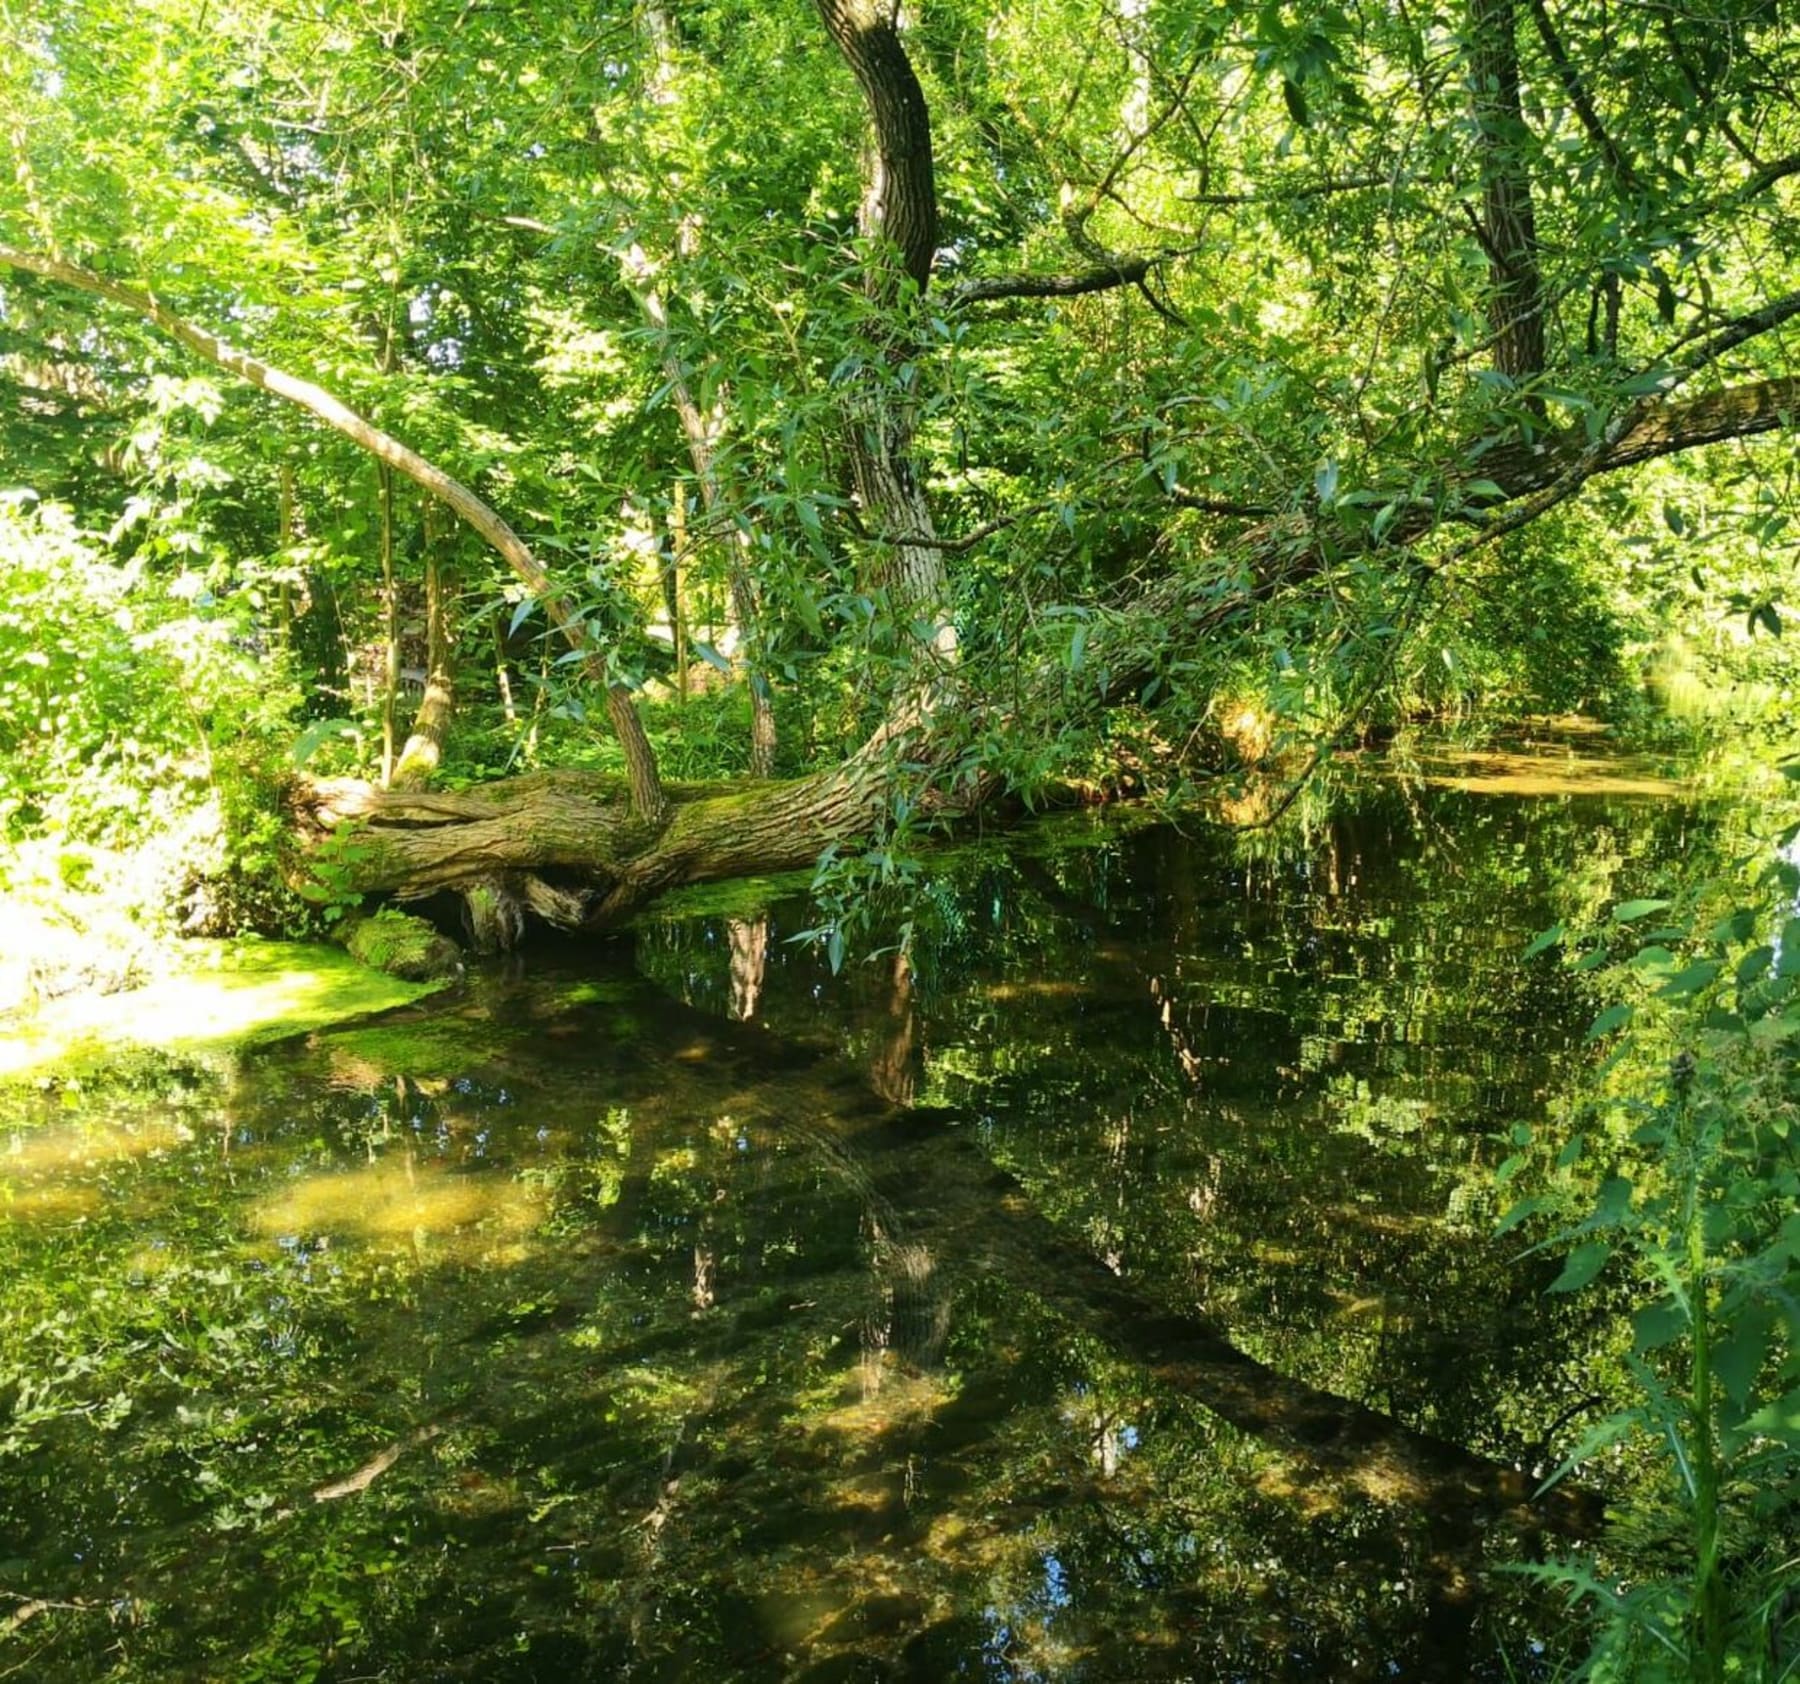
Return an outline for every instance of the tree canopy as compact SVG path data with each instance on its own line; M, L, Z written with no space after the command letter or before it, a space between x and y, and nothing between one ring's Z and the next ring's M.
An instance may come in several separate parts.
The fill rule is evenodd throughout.
M326 778L289 797L306 825L357 824L340 874L350 890L480 889L501 938L527 914L592 927L679 881L804 861L1001 791L1128 775L1183 788L1245 738L1321 742L1374 709L1572 705L1620 687L1622 650L1705 626L1778 634L1793 453L1754 445L1793 417L1799 42L1767 0L1645 10L1513 0L1437 8L1071 0L1019 9L952 0L554 6L425 0L267 7L206 0L46 3L0 11L0 357L6 478L60 504L152 578L229 607L269 667L300 679L314 770L369 775L355 716L387 697L385 788ZM439 705L402 757L391 717L412 621ZM578 772L455 795L424 793L454 689L464 712L444 770L461 786L526 763ZM681 779L735 768L787 780L749 796ZM730 687L686 708L694 661ZM1727 444L1700 471L1664 460Z

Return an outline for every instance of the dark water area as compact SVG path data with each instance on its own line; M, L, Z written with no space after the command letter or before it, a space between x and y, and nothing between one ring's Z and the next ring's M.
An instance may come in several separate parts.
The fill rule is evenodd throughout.
M830 972L804 906L652 923L629 946L533 950L424 1005L210 1067L149 1060L81 1092L13 1096L0 1120L0 1674L39 1680L1048 1680L1477 1679L1544 1676L1570 1641L1555 1603L1499 1567L1572 1547L1597 1514L1578 1492L1533 1506L1534 1479L1578 1438L1611 1331L1589 1298L1545 1295L1555 1264L1494 1236L1508 1132L1564 1105L1592 1062L1581 978L1519 957L1535 929L1656 888L1710 841L1712 820L1680 798L1570 784L1532 793L1376 785L1292 840L1062 819L934 862L904 948Z

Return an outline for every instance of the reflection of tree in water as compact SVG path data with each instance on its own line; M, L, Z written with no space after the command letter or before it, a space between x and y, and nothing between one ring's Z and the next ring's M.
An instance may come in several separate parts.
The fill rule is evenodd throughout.
M111 1447L150 1467L168 1456L278 1491L293 1515L255 1533L214 1532L206 1499L154 1524L98 1465L45 1499L44 1535L103 1535L70 1601L135 1582L176 1605L140 1644L145 1677L180 1676L181 1656L246 1653L248 1622L326 1647L329 1678L404 1656L392 1677L831 1676L1087 1678L1345 1676L1389 1663L1475 1676L1491 1644L1470 1641L1483 1567L1524 1522L1522 1476L1461 1446L1475 1411L1548 1424L1526 1343L1550 1325L1530 1294L1520 1305L1519 1347L1475 1350L1466 1375L1421 1359L1440 1327L1491 1325L1495 1276L1466 1238L1408 1213L1441 1210L1446 1176L1486 1177L1467 1136L1434 1119L1504 1074L1387 1075L1421 1104L1414 1133L1367 1133L1332 1081L1347 1074L1382 1098L1381 1042L1338 1035L1339 1052L1309 1067L1310 1024L1390 1001L1414 1030L1456 1020L1474 997L1489 1021L1528 1023L1533 985L1493 966L1422 994L1417 959L1469 899L1500 893L1464 860L1449 884L1426 875L1417 925L1389 928L1385 971L1271 866L1249 911L1282 961L1237 968L1193 882L1146 903L1117 860L1050 861L1060 899L987 865L963 899L960 973L925 929L913 963L867 968L847 1063L769 1033L809 991L767 924L728 936L716 1016L688 1010L625 977L554 990L525 978L413 1018L415 1038L322 1037L279 1092L249 1086L229 1104L232 1157L215 1218L309 1165L335 1176L412 1156L453 1236L348 1229L275 1281L303 1333L289 1362L258 1369L265 1402L216 1441L148 1398ZM1266 1049L1280 1105L1261 1097L1239 1044L1268 1000L1288 1027ZM395 1443L409 1447L363 1490L309 1509L286 1496L330 1483ZM1332 1274L1433 1282L1428 1306L1379 1285L1367 1310L1311 1284ZM1382 875L1379 847L1341 836L1336 897ZM1379 1205L1358 1205L1344 1145L1388 1162ZM281 1568L253 1598L235 1591L242 1535ZM907 1110L893 1099L944 1088L948 1054L970 1107ZM1000 972L968 933L985 903L1011 950ZM171 1202L191 1196L198 1159L149 1171ZM106 1676L73 1633L57 1680ZM333 1625L320 1584L354 1611L364 1636ZM1536 1521L1578 1522L1572 1501ZM1197 1313L1218 1303L1231 1338ZM1009 990L987 1017L967 1004Z

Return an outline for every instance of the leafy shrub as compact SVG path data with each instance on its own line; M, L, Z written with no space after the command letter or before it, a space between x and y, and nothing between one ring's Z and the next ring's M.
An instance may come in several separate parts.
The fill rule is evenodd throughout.
M296 697L276 654L262 645L246 605L215 599L195 574L156 575L141 559L117 561L63 509L15 495L0 504L0 873L0 882L15 899L54 900L79 923L70 906L84 901L95 918L127 920L148 930L184 923L214 928L280 920L293 911L280 886L276 790Z

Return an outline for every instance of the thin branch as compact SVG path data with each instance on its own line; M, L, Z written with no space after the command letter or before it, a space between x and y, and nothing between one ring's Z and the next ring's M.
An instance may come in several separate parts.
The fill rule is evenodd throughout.
M1179 196L1183 202L1202 206L1227 208L1289 203L1341 193L1390 188L1393 184L1391 176L1371 175L1304 184L1290 188L1253 192L1206 192Z
M1528 0L1536 28L1556 75L1587 134L1603 157L1621 193L1635 195L1640 185L1634 167L1603 125L1577 69L1569 56L1547 8L1546 0Z
M1177 486L1169 489L1167 494L1170 500L1182 508L1224 517L1257 520L1270 518L1278 511L1271 505L1242 503L1228 499L1213 498L1190 492Z
M1726 324L1701 343L1698 349L1680 365L1684 379L1717 361L1728 352L1800 315L1800 291L1794 291L1774 299L1759 309L1728 320Z
M1781 181L1800 173L1800 153L1762 164L1737 191L1733 198L1740 204L1756 197Z

